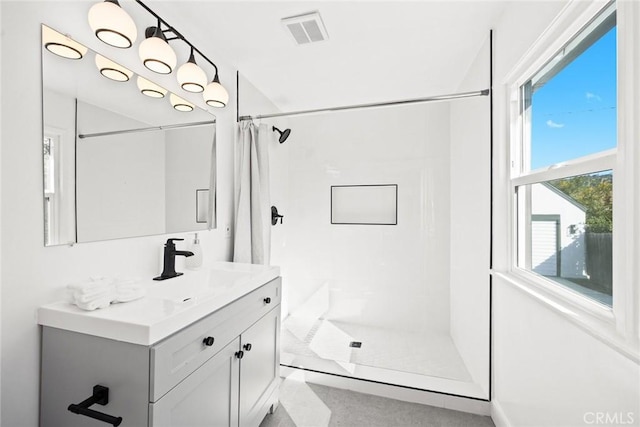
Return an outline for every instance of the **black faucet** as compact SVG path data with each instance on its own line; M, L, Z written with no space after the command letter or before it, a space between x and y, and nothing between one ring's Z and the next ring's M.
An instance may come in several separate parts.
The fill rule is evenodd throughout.
M164 247L164 261L163 270L160 276L154 278L153 280L164 280L183 275L183 273L177 272L175 270L175 256L179 255L182 256L189 257L194 255L194 253L190 251L186 251L176 250L175 246L174 241L182 241L185 239L171 238L167 240L167 241Z

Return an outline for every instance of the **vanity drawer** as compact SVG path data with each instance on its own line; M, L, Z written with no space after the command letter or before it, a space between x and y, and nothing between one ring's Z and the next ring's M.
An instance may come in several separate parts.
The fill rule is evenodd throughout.
M150 361L151 376L149 401L154 402L164 395L185 378L192 373L263 316L280 303L281 299L281 278L276 278L270 282L171 336L151 348ZM205 342L209 337L213 338L213 342Z

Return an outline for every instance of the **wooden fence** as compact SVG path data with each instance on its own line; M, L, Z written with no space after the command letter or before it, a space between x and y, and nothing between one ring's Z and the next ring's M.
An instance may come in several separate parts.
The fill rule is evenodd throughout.
M593 288L601 292L611 295L612 289L612 233L597 233L587 232L585 236L586 244L586 270Z

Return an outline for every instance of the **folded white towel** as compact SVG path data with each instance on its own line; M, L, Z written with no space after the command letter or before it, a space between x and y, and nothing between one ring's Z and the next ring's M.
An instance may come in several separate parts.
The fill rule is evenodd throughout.
M84 310L91 311L96 309L105 308L109 306L111 302L111 296L103 298L97 299L87 302L80 302L76 301L75 305Z
M87 300L92 298L101 296L105 293L111 290L113 285L111 280L105 279L98 280L94 280L71 284L66 287L72 290L75 296L84 296Z
M75 292L74 297L75 301L80 302L87 302L107 298L113 298L115 292L113 287L109 287L101 290L88 293L81 293Z
M98 282L85 282L70 284L66 287L74 292L83 293L88 293L103 289L109 285L105 282L102 281Z
M100 277L92 278L87 281L69 284L66 291L66 297L69 302L76 305L83 310L93 310L107 307L113 302L121 303L135 300L143 297L146 293L146 288L140 283L139 279L133 278L121 278L113 279Z

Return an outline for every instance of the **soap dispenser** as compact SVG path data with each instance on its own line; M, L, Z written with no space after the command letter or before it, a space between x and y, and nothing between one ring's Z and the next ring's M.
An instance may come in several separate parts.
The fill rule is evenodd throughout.
M189 249L194 255L185 259L185 264L186 268L194 270L199 269L202 265L203 259L202 248L199 241L197 232L195 233L195 237Z

